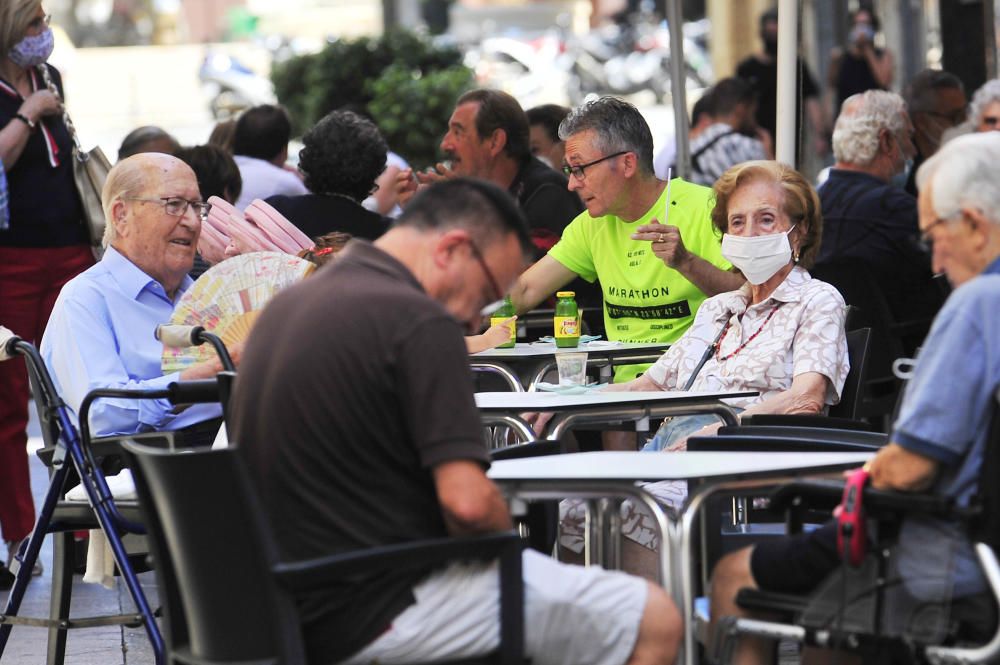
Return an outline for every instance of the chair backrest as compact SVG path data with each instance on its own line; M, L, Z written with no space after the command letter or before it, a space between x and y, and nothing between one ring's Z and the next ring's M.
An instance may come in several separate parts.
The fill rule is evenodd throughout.
M126 442L125 447L151 538L159 583L166 588L165 601L180 599L183 613L168 610L169 616L186 618L186 631L183 626L171 626L167 641L182 662L215 663L304 663L300 622L293 600L278 588L271 573L277 554L263 512L235 449L203 450L175 453Z
M864 396L863 386L867 378L872 330L868 327L846 332L847 347L850 369L841 392L840 402L829 409L829 416L851 419L858 419L861 404Z
M871 328L871 357L870 378L878 380L892 376L891 365L893 360L904 355L902 340L891 330L894 322L888 303L869 267L863 262L856 260L840 260L814 266L810 271L811 275L834 286L842 295L846 303L859 309L852 316L855 326Z

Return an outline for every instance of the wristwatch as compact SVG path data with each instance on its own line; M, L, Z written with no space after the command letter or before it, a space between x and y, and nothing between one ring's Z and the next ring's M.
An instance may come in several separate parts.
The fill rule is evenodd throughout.
M37 125L36 121L33 121L23 114L19 112L16 112L14 117L19 120L23 122L28 126L30 130L34 130Z

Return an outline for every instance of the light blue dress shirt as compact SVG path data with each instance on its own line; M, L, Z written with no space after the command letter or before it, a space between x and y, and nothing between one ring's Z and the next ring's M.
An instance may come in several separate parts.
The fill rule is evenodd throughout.
M58 296L43 337L40 351L53 377L57 391L76 414L86 394L96 388L163 389L179 379L179 373L161 374L162 345L155 337L155 326L169 321L176 303L168 297L163 286L110 246L100 262L68 282ZM168 400L102 399L94 403L90 411L91 432L94 436L180 429L221 415L221 406L214 404L194 405L176 414ZM179 297L193 282L186 276L175 297Z
M907 385L898 418L890 438L908 450L933 460L940 465L930 492L953 497L958 505L968 505L979 485L979 472L988 438L994 393L1000 382L1000 258L988 266L983 273L955 290L937 315L918 357L913 377ZM898 565L911 593L922 600L934 600L951 595L959 597L981 592L987 587L973 552L959 524L927 517L910 517L903 520Z

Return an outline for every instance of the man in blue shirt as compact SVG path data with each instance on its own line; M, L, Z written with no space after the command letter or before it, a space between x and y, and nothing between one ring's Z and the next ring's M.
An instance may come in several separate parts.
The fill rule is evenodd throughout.
M195 174L184 162L162 153L142 153L119 162L110 172L101 196L107 221L104 243L107 248L101 261L67 283L58 296L42 340L41 353L53 375L58 392L75 411L87 393L96 388L164 389L174 381L213 377L222 367L217 360L207 361L177 373L161 374L162 344L153 336L156 326L169 320L178 298L192 285L191 270L203 219L209 206L202 202ZM93 435L125 434L155 430L191 430L206 438L214 435L210 423L221 416L219 405L196 405L179 412L165 400L102 399L94 403L90 418Z
M887 445L870 462L871 484L877 488L940 494L954 498L958 506L968 505L975 492L987 439L994 395L1000 385L1000 239L1000 182L995 175L1000 159L1000 133L966 135L953 140L922 165L917 176L919 191L919 224L925 241L932 246L932 270L944 273L955 289L935 320L904 396L901 410ZM903 582L901 590L908 602L941 603L952 597L951 613L971 640L993 632L997 616L991 602L984 602L986 584L971 548L958 524L930 518L904 518L893 566ZM836 551L835 531L828 525L804 536L791 537L740 550L721 559L712 576L712 618L747 614L733 602L739 588L757 587L772 591L802 593L811 590L841 563ZM736 663L766 662L770 645L756 639L743 639ZM902 613L890 615L897 622Z

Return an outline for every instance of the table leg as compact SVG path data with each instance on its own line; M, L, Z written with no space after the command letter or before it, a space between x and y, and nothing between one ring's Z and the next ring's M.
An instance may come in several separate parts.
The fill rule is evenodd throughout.
M796 476L783 476L761 479L712 483L708 482L701 484L690 493L687 501L672 531L671 545L670 549L674 552L672 573L674 577L673 596L682 617L684 628L684 640L677 662L681 665L697 665L697 647L695 638L694 593L694 583L695 575L693 553L696 543L693 536L695 523L703 506L712 495L719 492L784 484L792 480Z

